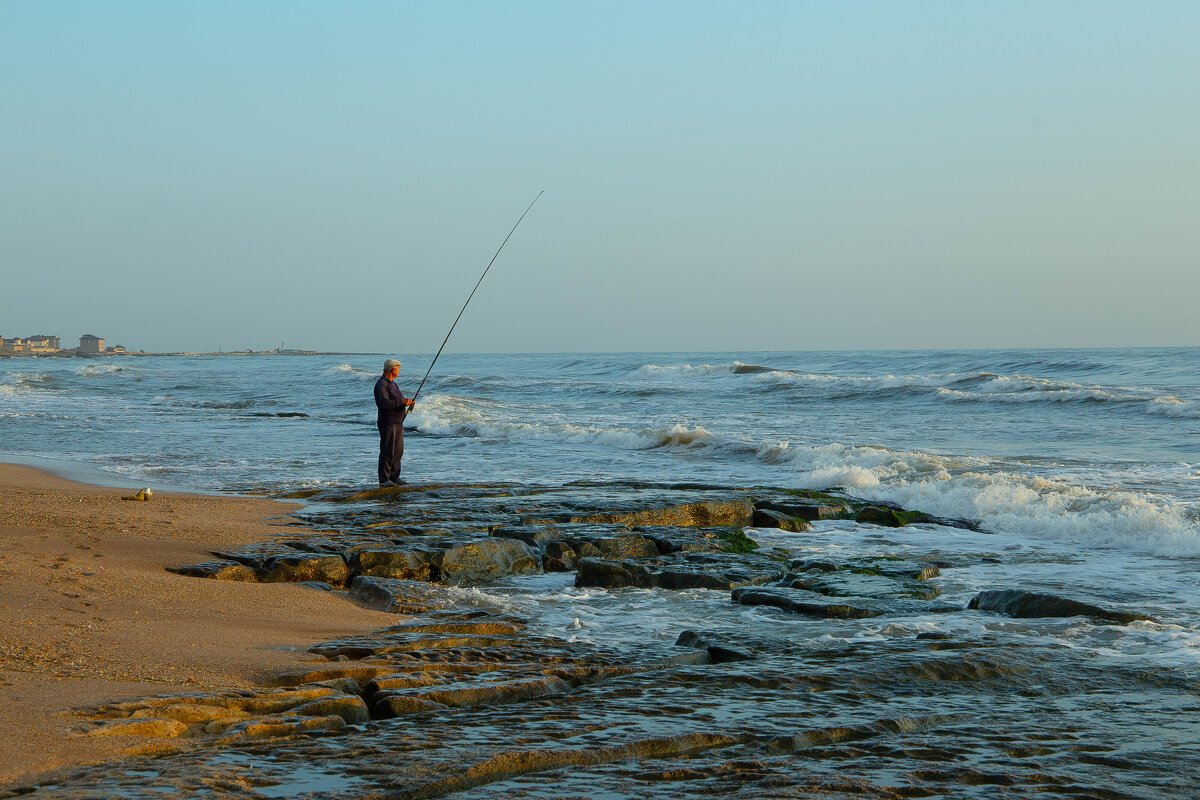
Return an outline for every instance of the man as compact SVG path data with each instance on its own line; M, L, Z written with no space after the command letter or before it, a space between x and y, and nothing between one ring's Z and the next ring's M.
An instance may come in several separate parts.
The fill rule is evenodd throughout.
M377 426L380 436L380 453L378 461L378 480L381 487L399 484L404 443L403 434L403 421L407 412L414 406L414 401L405 398L394 380L398 375L401 362L389 358L385 361L383 373L374 386L374 398L378 409Z

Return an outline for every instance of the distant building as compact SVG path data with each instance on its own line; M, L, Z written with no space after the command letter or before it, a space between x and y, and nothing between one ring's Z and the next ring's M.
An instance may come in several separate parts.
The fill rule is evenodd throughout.
M49 335L35 335L27 338L32 353L56 352L61 349L60 337Z
M109 352L120 353L126 353L126 348L122 345L115 345L109 348Z
M86 334L81 337L78 352L81 354L97 354L105 352L105 339L90 334Z

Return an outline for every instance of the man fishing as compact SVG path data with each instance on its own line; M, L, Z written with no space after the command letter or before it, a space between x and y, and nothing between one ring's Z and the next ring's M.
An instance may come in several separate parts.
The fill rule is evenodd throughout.
M383 374L374 385L374 397L377 408L377 426L380 436L380 452L378 462L378 479L380 487L400 485L401 462L404 448L403 422L407 412L414 406L415 400L406 399L394 381L402 364L396 359L387 359L384 364Z

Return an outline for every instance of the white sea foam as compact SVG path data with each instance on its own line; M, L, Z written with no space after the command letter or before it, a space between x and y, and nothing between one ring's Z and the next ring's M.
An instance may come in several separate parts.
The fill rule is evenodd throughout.
M333 376L351 376L357 379L369 377L374 378L379 377L374 371L360 369L345 363L327 369L326 374Z
M90 363L75 368L74 373L79 376L90 377L122 373L128 371L134 371L136 367L126 365L106 363Z
M797 483L805 488L841 487L865 499L889 501L937 515L980 520L988 530L1042 538L1081 541L1096 546L1131 549L1156 555L1191 557L1200 556L1200 524L1181 507L1127 491L1095 489L1056 480L999 469L980 470L989 464L984 460L872 448L836 446L790 448L793 466L800 470Z

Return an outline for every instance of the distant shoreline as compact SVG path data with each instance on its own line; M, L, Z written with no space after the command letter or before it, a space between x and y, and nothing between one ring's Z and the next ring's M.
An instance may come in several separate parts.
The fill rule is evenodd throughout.
M226 356L370 356L386 355L384 353L362 352L306 351L278 351L270 350L260 351L246 350L248 351L186 352L159 352L137 351L90 353L79 353L71 351L64 351L36 353L0 353L0 358L80 358L87 359L130 356L135 357Z

